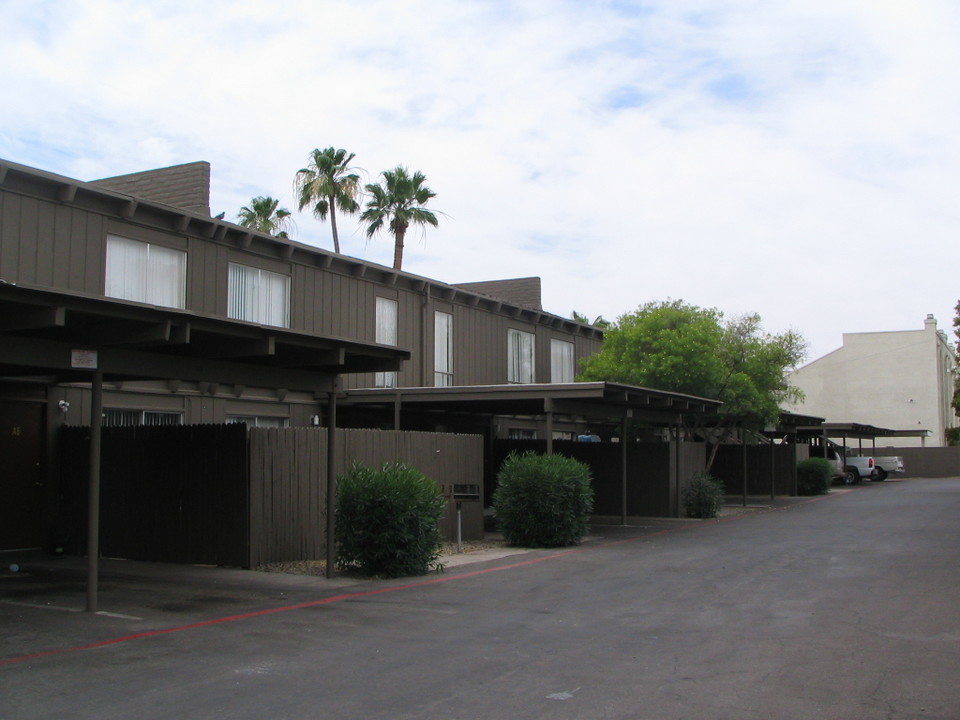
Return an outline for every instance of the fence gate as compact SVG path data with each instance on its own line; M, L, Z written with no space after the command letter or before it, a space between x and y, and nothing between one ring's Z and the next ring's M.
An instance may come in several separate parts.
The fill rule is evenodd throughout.
M244 566L248 556L246 430L244 425L210 425L206 426L144 426L103 428L101 464L101 551L104 556L138 560ZM63 427L60 434L61 498L60 534L66 551L78 554L86 553L87 488L89 468L89 427Z

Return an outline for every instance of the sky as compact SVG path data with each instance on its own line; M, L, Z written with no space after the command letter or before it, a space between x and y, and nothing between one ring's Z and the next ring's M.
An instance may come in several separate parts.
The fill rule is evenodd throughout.
M346 148L367 182L378 182L380 171L401 165L425 174L440 226L408 234L403 270L449 283L533 276L542 278L544 310L569 318L572 311L613 320L647 302L674 299L723 311L727 318L758 312L768 333L796 330L809 341L808 361L841 347L843 333L919 329L930 312L953 340L960 212L960 5L952 0L287 0L282 3L236 0L0 0L0 158L84 181L204 159L211 163L211 210L232 219L254 196L272 195L295 214L294 240L332 250L329 224L297 210L291 182L313 148ZM392 237L368 238L356 217L338 217L343 253L388 266L392 263Z

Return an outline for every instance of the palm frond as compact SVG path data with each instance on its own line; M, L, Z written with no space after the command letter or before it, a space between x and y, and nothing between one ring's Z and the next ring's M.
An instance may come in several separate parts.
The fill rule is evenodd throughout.
M360 216L360 221L366 224L366 234L369 239L383 228L384 224L388 224L395 240L395 251L394 268L399 269L402 262L403 240L409 225L431 226L436 227L439 222L435 213L422 206L437 194L424 184L426 180L425 176L419 171L410 174L404 166L398 167L381 172L382 182L366 184L365 189L369 197L366 208Z

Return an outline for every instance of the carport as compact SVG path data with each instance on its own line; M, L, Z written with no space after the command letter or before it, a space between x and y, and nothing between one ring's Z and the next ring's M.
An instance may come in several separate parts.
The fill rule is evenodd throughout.
M385 415L392 416L392 429L401 430L405 418L415 416L488 418L510 416L537 419L545 424L546 453L553 452L555 423L562 421L587 421L593 425L619 428L621 437L626 437L629 422L656 428L669 428L679 440L683 426L698 423L716 414L722 402L695 396L608 382L402 388L364 389L346 390L340 402L347 407L375 408ZM627 460L627 443L621 441L620 474L620 511L622 524L626 524L628 475Z
M397 370L410 353L398 348L328 337L282 328L269 327L188 311L0 282L0 381L44 387L67 382L88 384L91 388L87 611L97 610L99 535L99 483L102 394L104 381L151 380L269 388L280 393L291 390L312 392L327 404L329 447L335 447L338 375L348 373ZM328 493L328 566L333 567L332 517L333 493ZM330 451L328 461L332 469L334 454Z
M918 437L923 440L930 435L929 430L920 429L914 430L900 430L876 427L871 425L855 423L823 423L819 425L808 425L797 428L803 436L822 438L825 445L830 438L841 439L841 445L845 448L849 439L856 439L858 443L858 451L862 456L863 450L863 440L870 440L872 455L876 450L876 438L881 437Z

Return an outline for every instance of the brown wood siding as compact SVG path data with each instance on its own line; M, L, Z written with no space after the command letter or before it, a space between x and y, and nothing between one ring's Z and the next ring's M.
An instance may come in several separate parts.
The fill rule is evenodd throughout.
M297 428L293 429L250 429L250 566L296 559L314 559L325 557L327 432L326 428ZM416 468L442 485L463 484L482 485L483 443L481 436L431 433L339 429L337 433L337 474L343 474L354 461L373 467L398 460ZM467 501L464 510L464 539L482 538L482 507L480 502ZM451 502L441 527L448 538L453 534L455 511Z
M227 265L226 261L227 249L195 238L188 238L187 279L187 307L194 311L227 316Z
M29 197L4 192L0 207L2 214L2 226L0 238L0 277L7 281L95 293L102 292L101 282L102 264L100 257L103 242L96 238L102 233L102 219L95 214Z
M21 218L21 197L12 194L4 193L0 196L0 278L10 282L20 281L22 268L20 260L21 252L31 246L30 236L33 228L23 224Z
M291 276L291 329L370 342L375 341L375 298L381 294L398 300L398 346L412 352L412 359L404 364L398 376L400 386L434 385L433 317L436 309L453 314L453 382L457 385L503 384L507 377L507 330L511 327L536 334L535 381L546 382L550 380L550 339L556 337L575 342L577 360L599 350L600 340L583 333L579 327L542 324L526 313L515 318L516 309L500 309L490 301L440 288L422 289L413 281L373 266L352 266L343 257L330 258L297 249L289 260L281 258L281 247L264 238L255 237L247 249L236 235L213 239L213 227L193 218L184 233L176 230L178 221L146 206L131 220L120 219L117 199L98 196L81 187L76 202L61 203L55 190L35 179L20 177L0 187L0 279L96 294L103 293L106 236L110 234L187 251L186 309L225 317L227 313L228 262L234 261ZM374 384L374 373L343 377L344 388L369 387Z
M423 360L422 346L423 330L423 295L409 292L398 292L397 296L398 306L398 325L397 346L411 350L412 354L411 359L403 364L398 374L398 386L420 386L424 384L421 372ZM383 293L380 289L377 294Z

